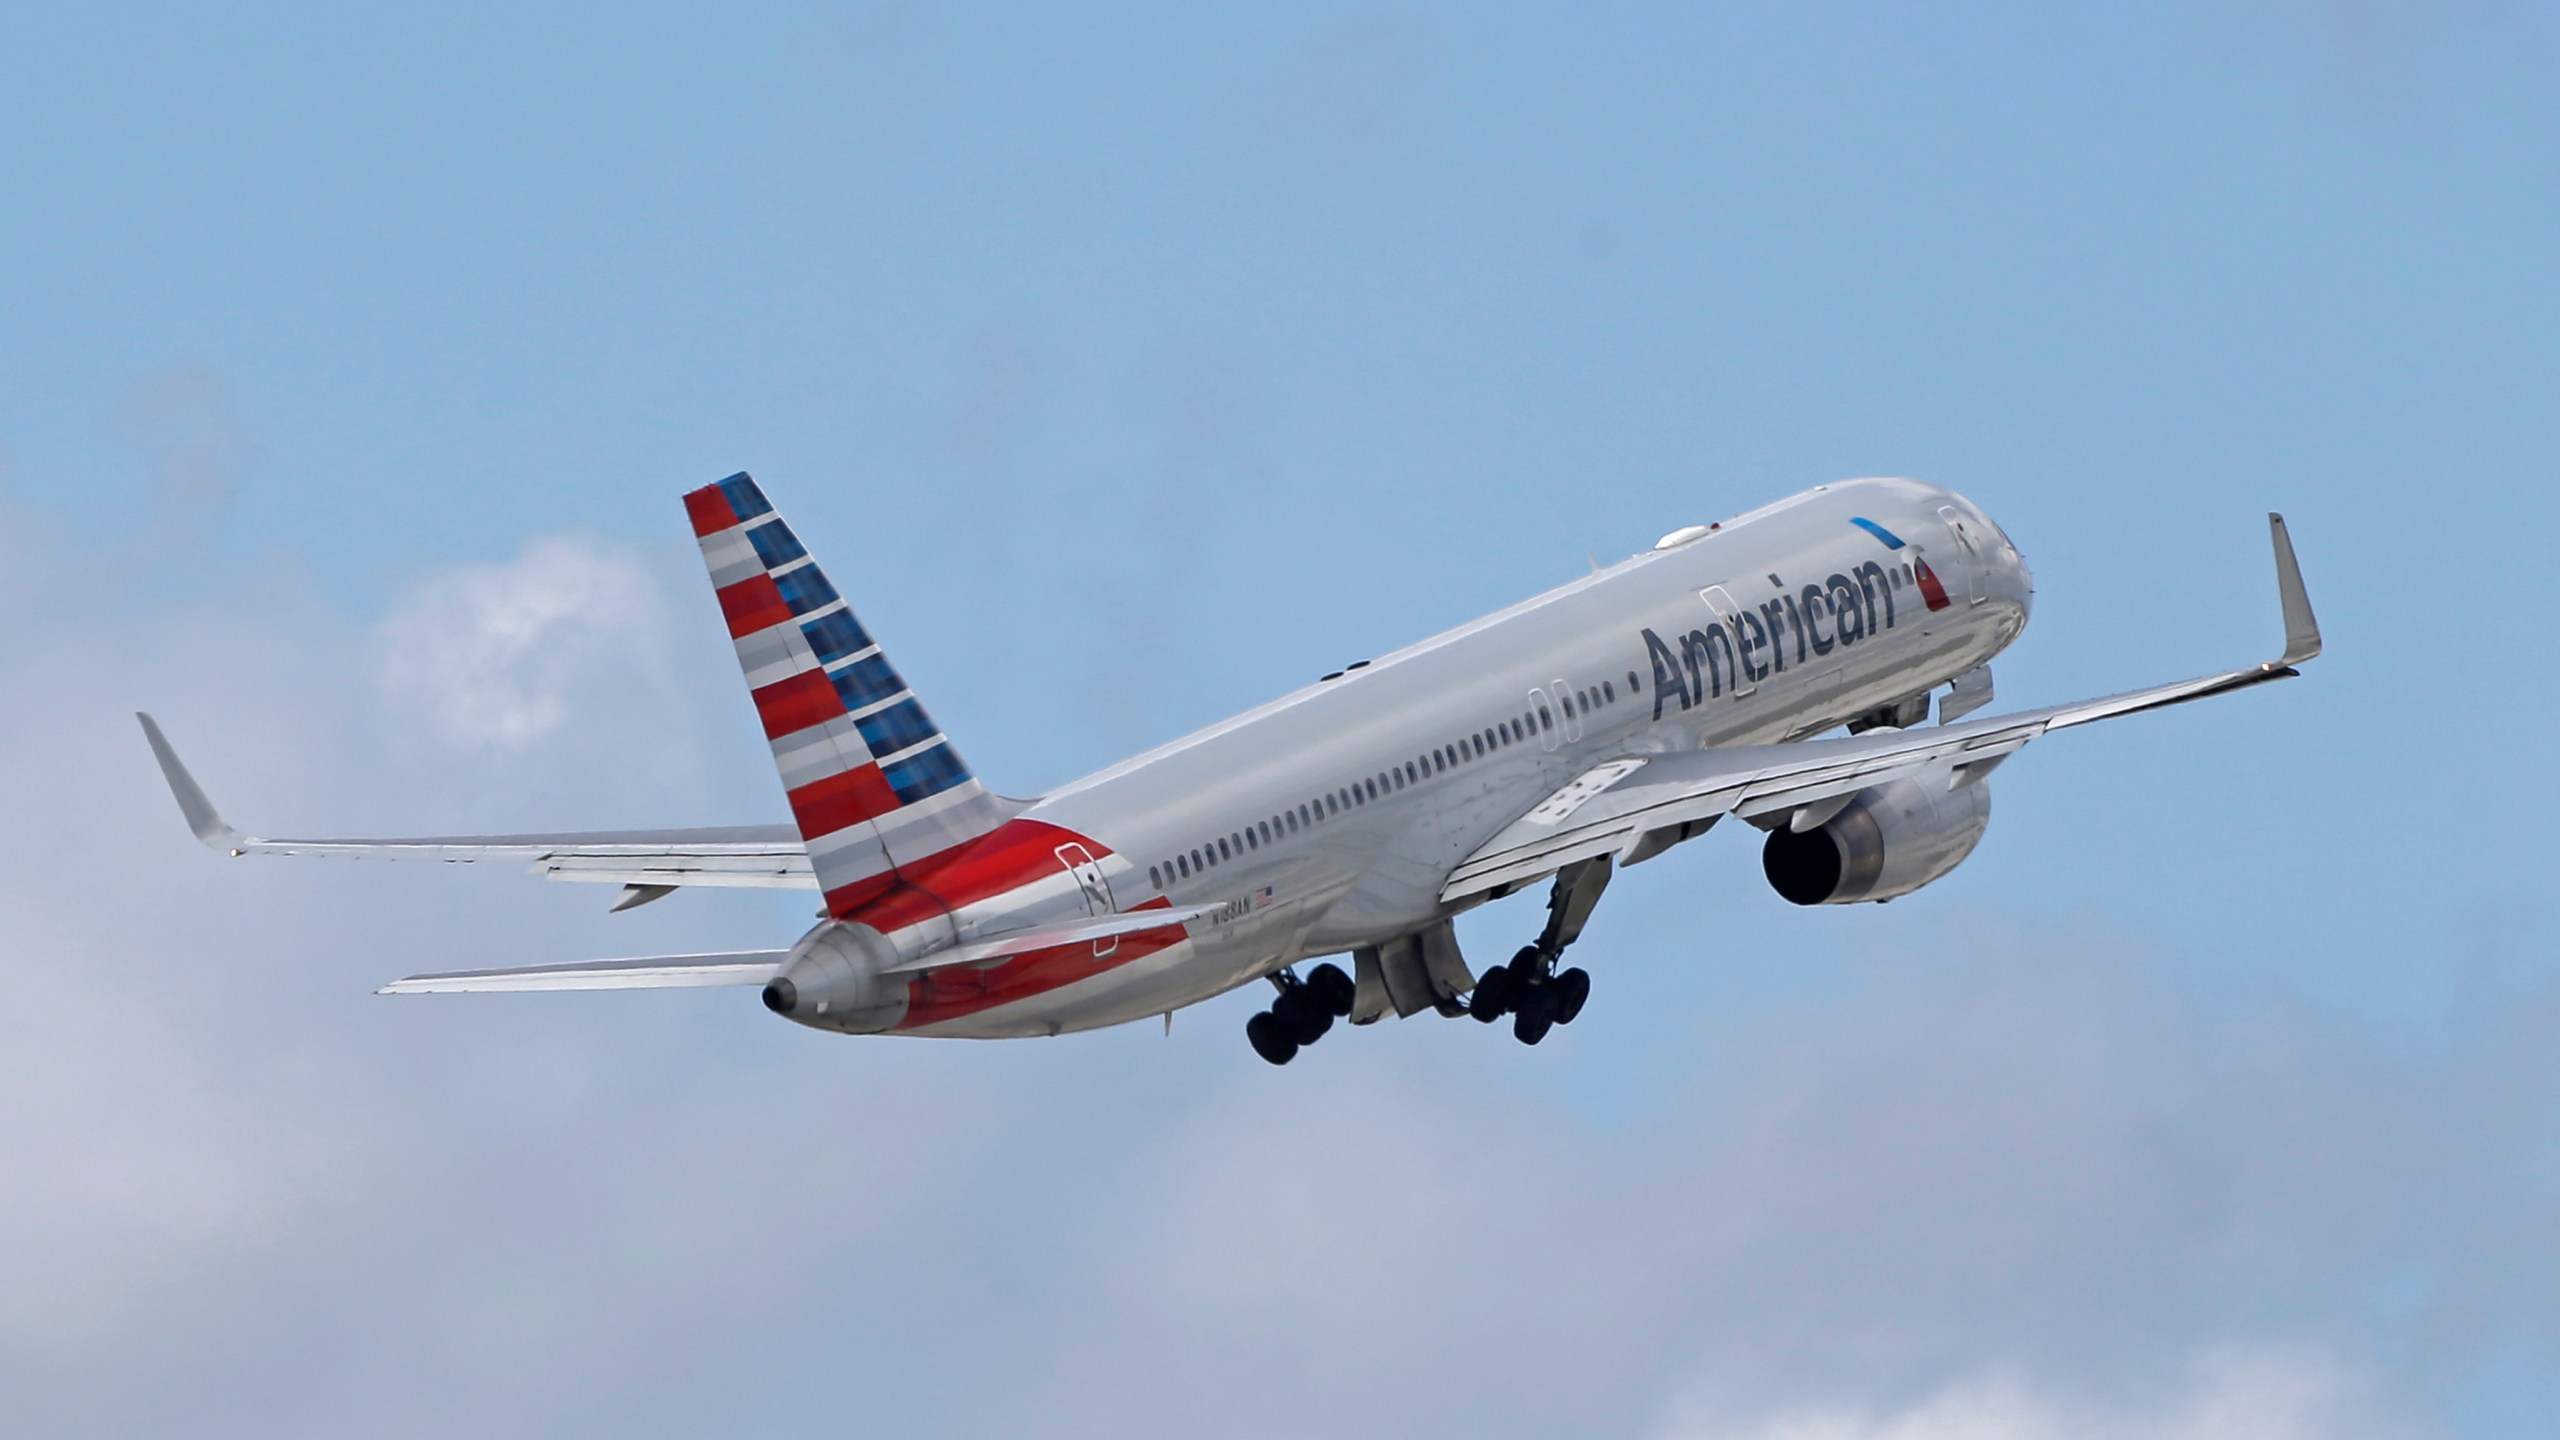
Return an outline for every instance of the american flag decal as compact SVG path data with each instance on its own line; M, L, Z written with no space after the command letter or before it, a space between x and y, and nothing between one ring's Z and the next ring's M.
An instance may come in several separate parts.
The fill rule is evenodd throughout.
M683 497L718 601L791 807L831 913L841 918L892 887L898 866L931 858L994 830L1007 815L979 783L796 536L750 477L741 473Z

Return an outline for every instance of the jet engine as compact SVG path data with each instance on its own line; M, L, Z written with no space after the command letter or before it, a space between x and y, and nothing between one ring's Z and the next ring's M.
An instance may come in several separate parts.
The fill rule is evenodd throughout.
M1989 786L1978 772L1969 777L1941 768L1862 791L1825 823L1800 833L1783 824L1769 832L1763 850L1764 873L1783 898L1800 905L1839 904L1888 900L1913 891L1949 873L1972 851L1988 826Z
M778 973L763 989L763 1000L770 1010L804 1025L854 1034L878 1033L894 1027L905 1015L908 1003L908 975L882 973L899 958L895 947L874 928L828 920L813 928L794 945Z

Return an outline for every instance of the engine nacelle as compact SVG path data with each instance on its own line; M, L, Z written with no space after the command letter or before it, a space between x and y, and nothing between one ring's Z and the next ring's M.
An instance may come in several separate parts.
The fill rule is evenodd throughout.
M1775 891L1800 906L1881 901L1907 894L1947 874L1972 852L1987 827L1989 807L1988 781L1980 777L1950 789L1950 772L1937 769L1861 791L1846 807L1822 825L1798 834L1783 825L1769 832L1763 851L1764 872Z
M779 1015L813 1027L858 1034L878 1033L893 1028L905 1015L908 1005L908 975L882 973L899 958L895 947L874 928L826 920L796 942L779 972L763 989L764 1003Z

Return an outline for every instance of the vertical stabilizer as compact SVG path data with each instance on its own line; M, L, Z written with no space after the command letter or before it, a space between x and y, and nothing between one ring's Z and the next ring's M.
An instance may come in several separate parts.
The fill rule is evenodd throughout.
M685 495L686 506L792 810L831 914L843 917L896 885L900 866L911 867L994 830L1016 808L985 791L757 485L744 472Z

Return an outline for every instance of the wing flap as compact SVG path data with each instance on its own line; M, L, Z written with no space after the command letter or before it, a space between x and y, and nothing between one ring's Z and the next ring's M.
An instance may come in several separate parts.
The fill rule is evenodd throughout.
M382 987L376 993L393 994L683 988L762 984L776 973L789 953L781 949L612 959L547 966L422 974L405 977Z
M535 862L545 880L633 885L744 888L819 888L807 856L794 838L787 853L775 848L716 853L665 851L645 855L601 854L579 850L548 853Z

